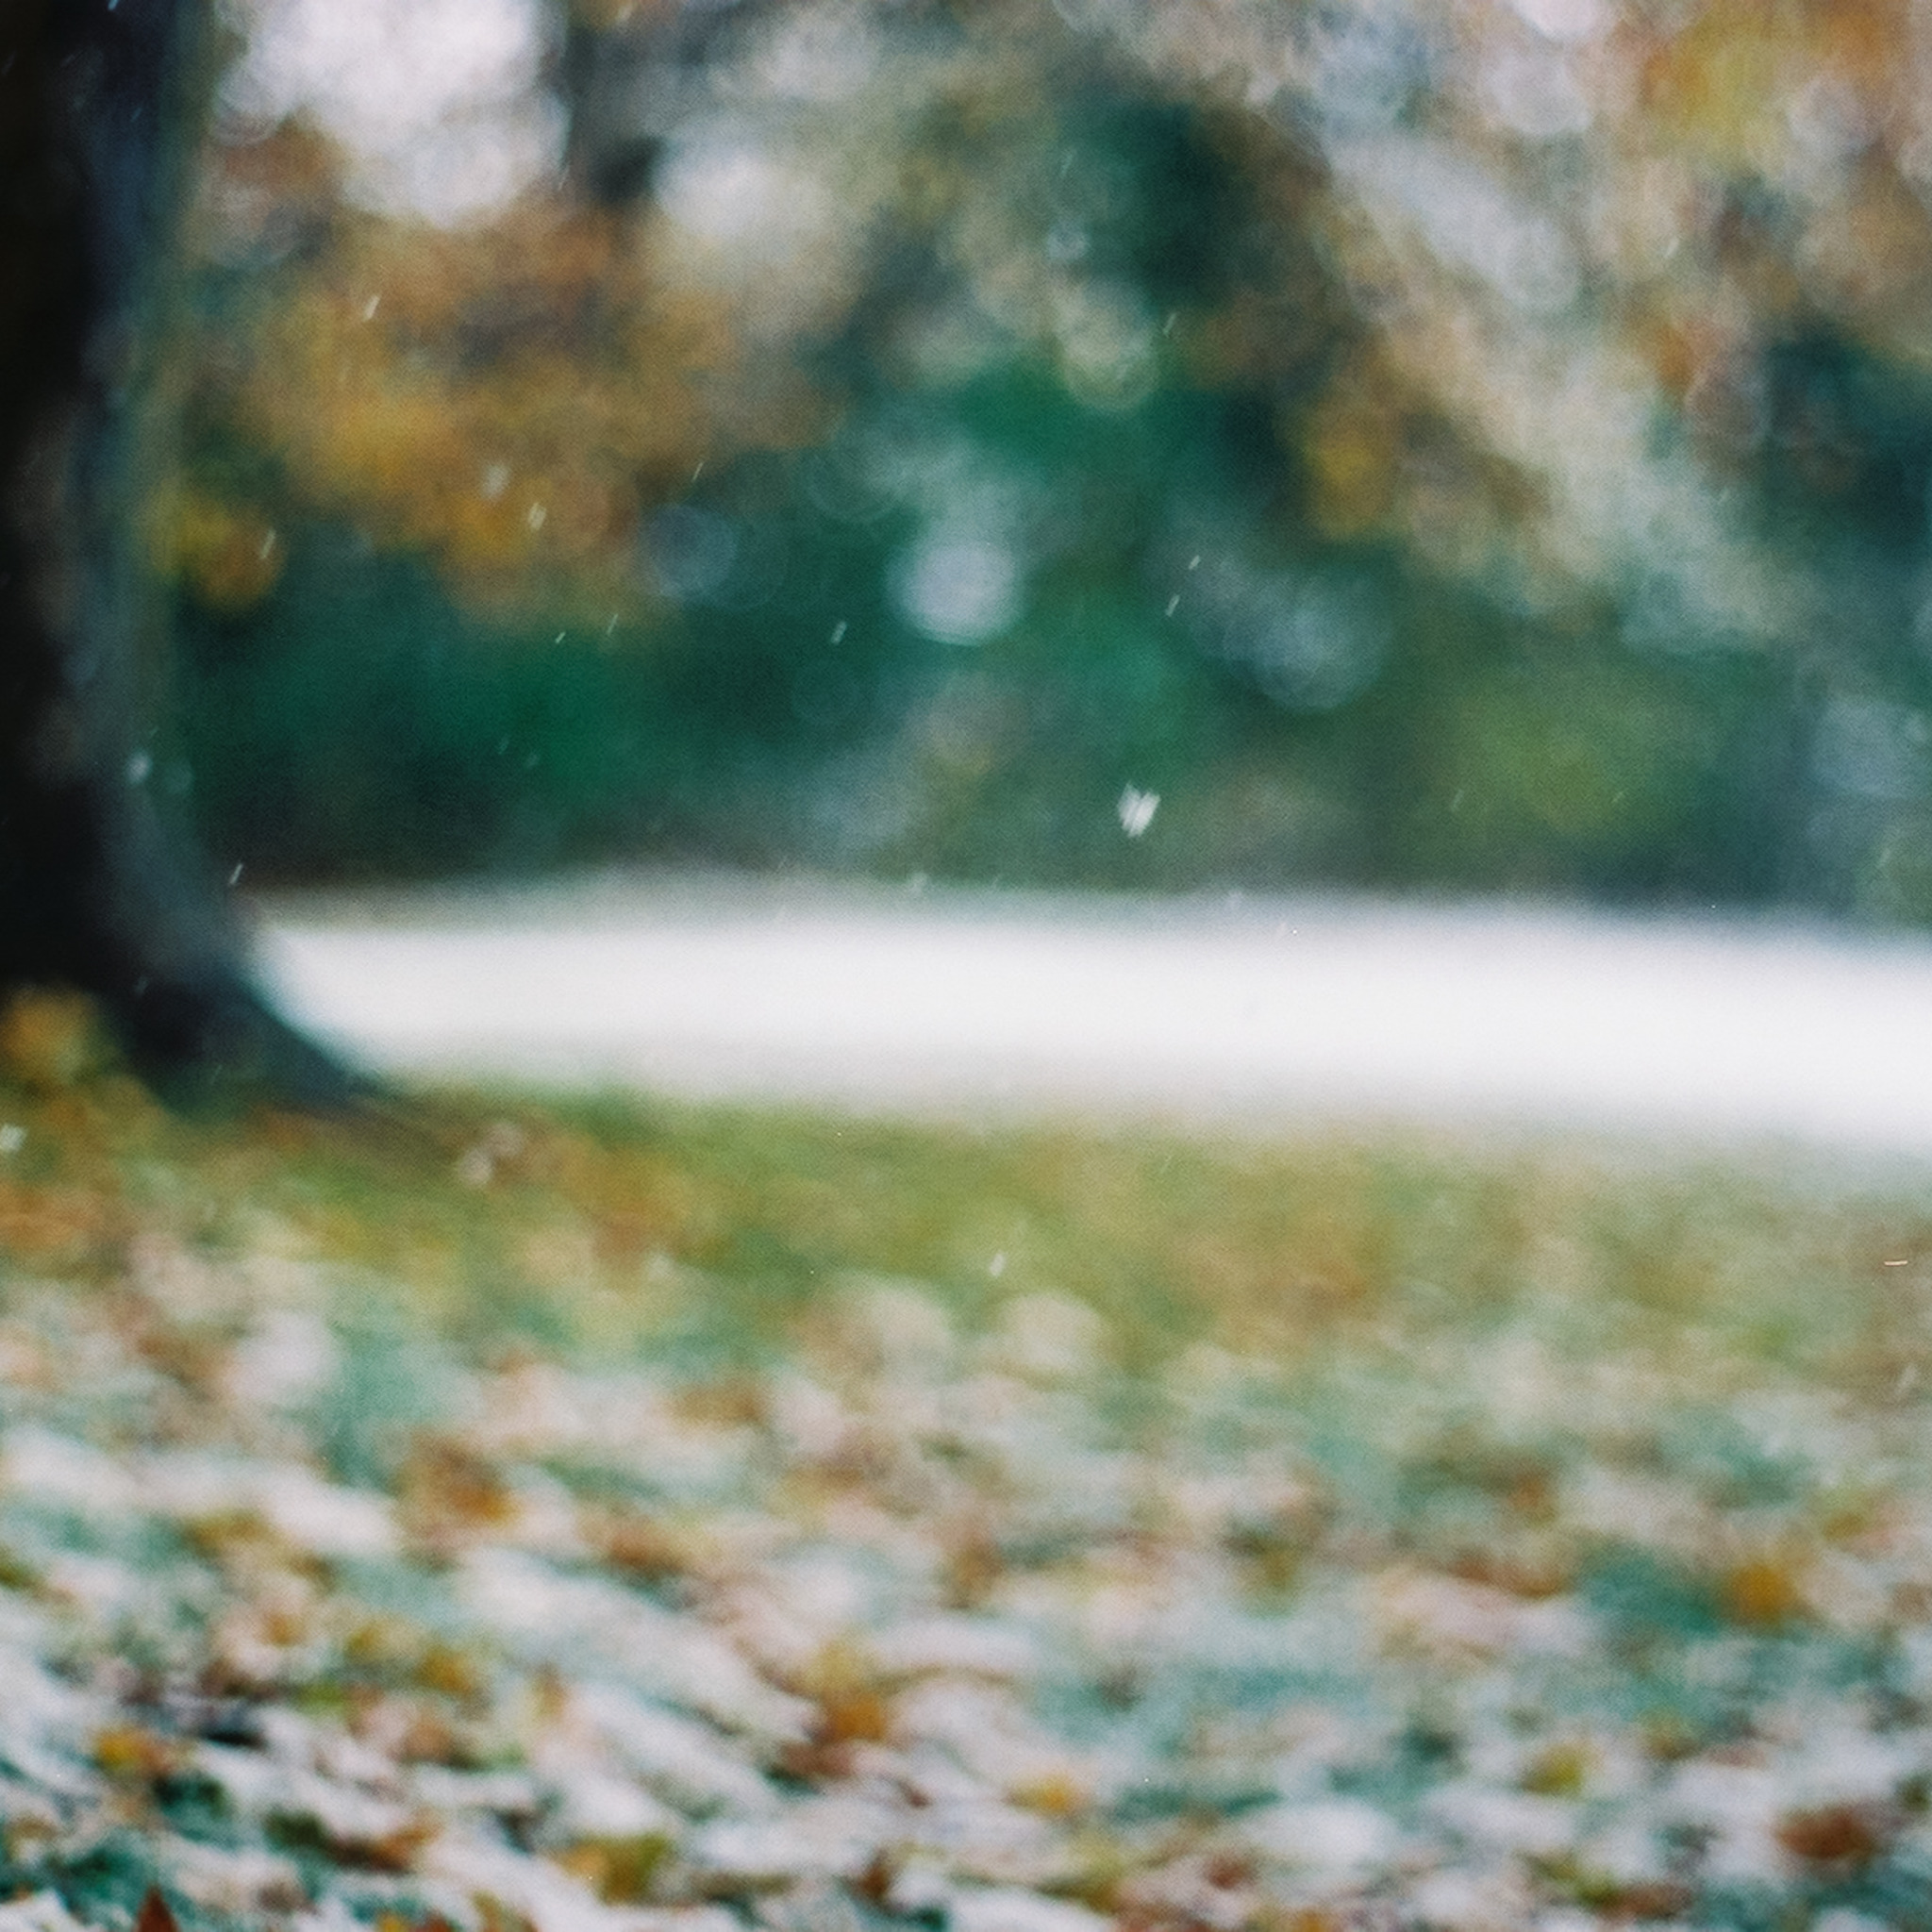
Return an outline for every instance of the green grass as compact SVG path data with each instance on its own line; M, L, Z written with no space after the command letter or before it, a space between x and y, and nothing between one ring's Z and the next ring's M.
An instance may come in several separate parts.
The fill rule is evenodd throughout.
M1407 1348L1560 1304L1580 1338L1656 1332L1772 1359L1858 1392L1889 1390L1918 1352L1918 1309L1932 1274L1932 1197L1922 1189L1790 1163L1650 1158L1575 1141L1468 1145L1419 1137L1313 1133L1261 1141L1079 1125L914 1125L611 1095L573 1098L457 1091L413 1094L378 1120L333 1124L277 1114L194 1122L164 1114L117 1070L69 1007L44 1001L17 1008L0 1034L0 1119L24 1132L0 1161L0 1254L14 1270L110 1278L145 1242L217 1257L279 1253L406 1284L408 1302L389 1315L463 1343L749 1361L808 1338L827 1295L858 1278L913 1278L972 1331L1017 1294L1053 1291L1101 1309L1128 1369L1201 1341L1296 1365L1394 1337Z

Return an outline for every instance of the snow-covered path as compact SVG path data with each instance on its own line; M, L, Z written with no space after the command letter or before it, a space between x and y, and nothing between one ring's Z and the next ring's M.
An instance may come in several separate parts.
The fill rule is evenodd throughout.
M295 1012L369 1064L401 1073L630 1084L690 1096L797 1099L878 1112L1149 1115L1261 1124L1356 1118L1503 1127L1561 1125L1692 1141L1784 1142L1932 1158L1932 943L1772 924L1617 921L1532 907L1429 907L1315 899L1138 901L671 879L583 885L489 897L447 893L277 905L261 934L265 965Z

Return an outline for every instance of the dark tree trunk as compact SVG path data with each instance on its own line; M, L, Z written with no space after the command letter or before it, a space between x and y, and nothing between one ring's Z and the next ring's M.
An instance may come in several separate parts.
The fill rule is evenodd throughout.
M238 929L220 892L164 826L148 793L141 698L160 662L158 602L139 529L153 403L150 376L166 300L177 185L192 149L193 5L171 0L0 0L0 992L30 983L75 986L96 998L140 1070L163 1091L192 1091L236 1082L318 1103L347 1092L341 1073L275 1016L251 983Z

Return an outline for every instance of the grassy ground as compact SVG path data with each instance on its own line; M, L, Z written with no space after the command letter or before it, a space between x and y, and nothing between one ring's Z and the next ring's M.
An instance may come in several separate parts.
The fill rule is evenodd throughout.
M192 1923L720 1932L843 1932L912 1918L962 1932L1319 1932L1346 1925L1932 1925L1932 1196L1813 1174L1643 1161L1572 1145L1494 1149L1324 1138L1258 1146L1066 1128L974 1133L603 1100L428 1094L374 1124L170 1118L125 1080L70 1008L19 1005L0 1028L0 1815L10 1890L0 1932L125 1924L154 1885Z
M0 1234L11 1268L111 1276L133 1243L167 1242L215 1258L265 1250L371 1269L407 1283L409 1319L469 1342L513 1340L733 1359L789 1345L841 1280L864 1275L915 1278L971 1326L1018 1293L1050 1289L1103 1309L1128 1361L1141 1364L1197 1340L1295 1363L1388 1327L1484 1322L1554 1294L1610 1314L1704 1326L1849 1385L1886 1386L1918 1308L1912 1290L1932 1259L1932 1193L1815 1167L1650 1159L1577 1141L1470 1148L1419 1137L1206 1141L1131 1129L913 1126L644 1100L456 1091L417 1095L385 1120L341 1126L275 1114L198 1124L167 1115L127 1080L75 1009L54 1001L20 1005L0 1027Z

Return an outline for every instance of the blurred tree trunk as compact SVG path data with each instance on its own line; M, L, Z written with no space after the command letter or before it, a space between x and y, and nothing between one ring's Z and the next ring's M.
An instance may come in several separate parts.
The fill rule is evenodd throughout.
M769 11L774 0L639 0L639 4L611 4L611 0L563 0L563 32L558 81L570 125L569 161L572 176L582 194L606 207L636 202L649 193L659 155L681 123L701 106L709 88L711 64L740 34Z
M176 0L0 0L0 992L32 983L75 986L96 997L137 1067L159 1089L187 1093L237 1081L314 1103L347 1091L333 1063L277 1019L248 979L241 937L221 893L160 821L149 791L143 696L160 660L159 600L142 535L142 489L151 462L154 360L167 300L177 186L194 149L198 8Z

